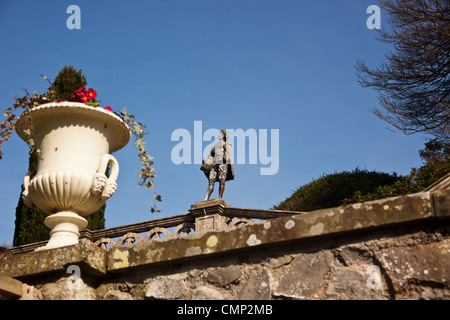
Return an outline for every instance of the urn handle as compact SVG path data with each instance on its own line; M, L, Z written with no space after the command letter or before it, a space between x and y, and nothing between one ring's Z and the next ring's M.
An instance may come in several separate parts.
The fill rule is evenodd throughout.
M116 180L118 176L119 170L119 166L118 162L115 157L109 154L106 154L102 156L99 167L95 175L94 174L93 184L90 191L94 194L98 194L105 200L111 197L115 192L117 188ZM105 173L109 164L110 168L110 173L108 178Z
M119 166L118 162L115 157L110 154L105 154L102 158L98 169L97 172L105 174L108 165L110 165L110 170L111 168L110 174L108 179L113 181L115 182L118 176L119 172Z

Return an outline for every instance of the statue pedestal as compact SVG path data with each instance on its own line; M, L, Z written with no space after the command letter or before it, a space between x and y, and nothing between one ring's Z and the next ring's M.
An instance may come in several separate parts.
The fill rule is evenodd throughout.
M220 199L211 199L213 200L209 200L197 202L195 204L191 205L191 207L190 211L193 210L197 209L208 208L218 206L226 207L230 207L232 206L225 201L226 200Z
M228 217L223 215L225 207L231 207L227 202L222 199L215 199L211 200L201 201L191 205L189 211L195 219L195 232L210 231L216 231L223 230L227 227Z

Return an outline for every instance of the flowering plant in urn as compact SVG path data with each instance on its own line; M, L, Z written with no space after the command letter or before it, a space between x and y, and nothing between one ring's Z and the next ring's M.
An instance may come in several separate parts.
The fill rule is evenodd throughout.
M133 115L129 115L125 108L116 114L110 106L100 107L100 102L96 101L97 93L91 88L80 87L73 90L66 100L61 99L51 87L47 94L29 94L27 90L24 98L15 98L14 106L5 111L6 120L1 123L0 132L0 160L2 156L1 147L10 137L14 130L31 148L31 152L36 152L38 159L36 172L29 172L24 179L24 189L22 196L25 204L30 207L35 207L48 214L44 221L45 225L50 228L50 239L44 248L59 247L78 243L79 231L87 226L86 216L98 210L115 192L117 188L116 180L119 173L119 165L112 153L121 149L127 144L132 134L136 137L135 144L139 151L139 159L142 164L141 171L137 174L140 184L150 188L154 186L153 182L154 172L152 157L147 153L143 139L145 134L145 126L135 120ZM17 118L13 112L22 108L26 110ZM160 200L160 196L156 196L154 200Z

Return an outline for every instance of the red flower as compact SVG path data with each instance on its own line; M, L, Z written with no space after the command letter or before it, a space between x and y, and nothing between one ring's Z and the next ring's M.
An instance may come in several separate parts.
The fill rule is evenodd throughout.
M91 88L87 90L86 95L88 96L89 100L94 100L92 99L96 98L97 94L96 91L95 91Z
M108 111L113 111L113 110L110 106L106 106L104 109Z
M97 96L97 95L96 91L91 88L90 88L86 91L86 87L81 87L77 89L69 96L69 100L76 102L84 102L82 103L93 101Z

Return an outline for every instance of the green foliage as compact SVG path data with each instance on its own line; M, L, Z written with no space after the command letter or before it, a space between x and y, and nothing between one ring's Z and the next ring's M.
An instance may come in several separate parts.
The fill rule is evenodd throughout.
M85 217L85 218L88 222L88 224L87 229L91 230L91 231L104 229L105 227L105 216L106 202L102 207L95 212Z
M450 145L449 143L439 139L433 139L425 144L425 149L418 152L425 161L424 165L418 168L413 168L409 174L401 178L390 185L381 186L372 192L369 193L357 192L351 197L347 199L344 199L343 204L347 204L375 200L385 198L420 192L438 180L445 175L450 172Z
M380 173L375 171L369 171L356 168L353 172L346 171L338 173L328 174L322 175L319 179L315 179L311 182L298 188L289 198L274 207L274 209L281 210L304 211L308 211L339 206L342 204L343 199L350 198L358 191L365 193L373 192L377 187L393 183L400 178L395 174Z
M11 136L15 128L15 124L18 117L14 113L18 110L23 109L25 110L41 104L49 102L48 94L41 94L34 92L32 96L27 89L24 89L25 93L25 96L21 97L14 96L14 102L13 107L10 107L5 110L4 115L7 118L1 122L0 127L0 161L3 156L3 152L1 150L2 145L11 138ZM29 137L26 140L32 150L30 152L35 152L35 145L33 139L30 137L32 126L30 121L27 122L31 124L28 128L24 129L24 133ZM36 150L37 151L39 154L39 150Z
M74 90L87 85L86 77L82 74L82 70L77 70L72 66L64 66L62 70L58 74L55 79L49 91L55 94L54 99L60 99L64 101L69 101L69 95L73 94Z
M86 79L82 72L75 69L71 66L65 66L57 75L54 82L52 83L48 80L47 76L42 76L42 78L50 83L50 87L46 93L42 94L34 92L31 94L27 89L23 89L26 94L22 97L13 96L14 100L13 106L6 109L4 113L6 119L1 122L0 127L0 161L4 155L1 149L2 145L11 138L12 133L15 128L15 124L18 117L15 113L17 111L21 112L39 105L50 102L60 100L69 100L69 96L73 93L74 90L87 85ZM37 151L38 155L39 155L40 150L35 150L35 145L33 139L31 139L32 121L28 121L30 127L24 129L24 133L29 137L26 140L30 147L32 152Z
M14 234L13 245L16 246L37 242L49 239L49 229L44 225L43 221L45 218L46 214L34 208L27 207L23 202L21 195L24 189L22 184L18 203L16 210L15 230ZM34 152L30 152L29 163L29 172L35 172L37 168L37 154Z
M36 209L27 207L23 202L22 197L20 197L16 209L16 215L14 236L13 243L14 246L18 246L41 241L48 240L49 238L49 233L50 229L44 225L44 219L48 215ZM87 230L99 230L105 228L105 220L104 216L105 212L106 204L97 211L85 217L88 222ZM23 193L23 185L21 191Z
M280 210L305 211L309 211L386 198L420 192L450 172L450 144L444 140L438 139L433 139L425 144L425 149L420 151L419 153L425 162L421 167L411 169L410 174L403 176L392 175L384 173L372 172L357 169L352 172L343 172L323 175L320 178L300 187L288 198L273 208Z
M419 153L423 160L429 163L434 163L438 162L441 163L447 161L450 156L450 144L444 140L435 138L425 143L425 149L420 151Z
M14 234L13 245L16 246L37 242L49 239L49 229L44 225L43 221L47 215L45 213L41 212L36 209L27 207L23 202L22 197L19 197L18 206L17 204L16 211L15 229ZM21 192L24 190L22 185Z

